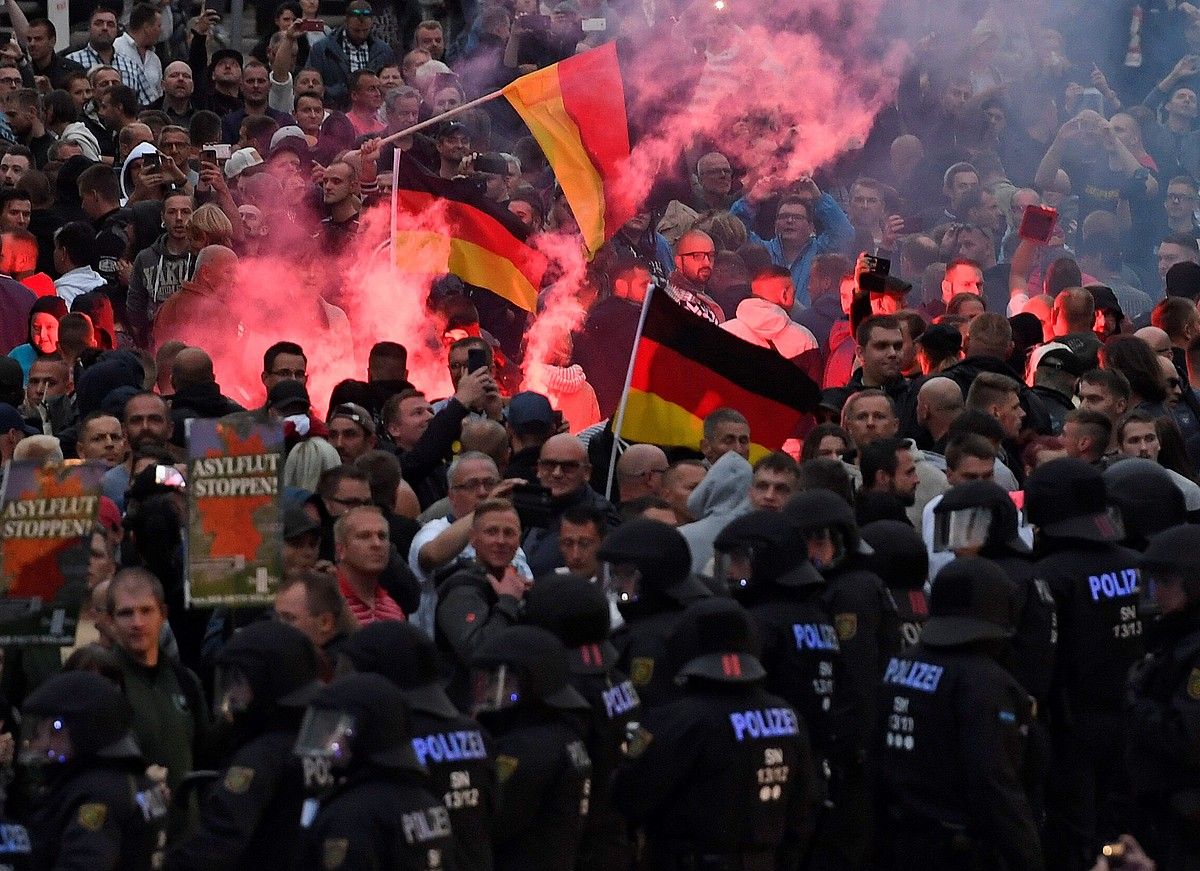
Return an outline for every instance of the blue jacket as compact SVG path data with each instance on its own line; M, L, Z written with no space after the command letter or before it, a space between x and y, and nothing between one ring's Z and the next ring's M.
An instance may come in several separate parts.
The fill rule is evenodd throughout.
M788 268L791 272L796 294L796 302L808 307L810 303L807 288L812 261L817 256L830 253L849 253L848 249L855 237L855 231L846 216L830 194L822 194L813 207L814 225L820 232L812 237L795 259L790 263L785 261L781 242L777 236L769 240L764 240L753 231L755 208L743 197L733 204L730 211L742 220L747 227L749 241L763 246L769 251L773 264Z
M330 35L312 47L307 66L320 72L324 83L326 103L337 108L344 108L348 103L348 86L350 75L349 62L342 47L343 25L333 29ZM376 72L386 65L396 62L391 48L382 40L372 34L368 41L369 59L368 68Z

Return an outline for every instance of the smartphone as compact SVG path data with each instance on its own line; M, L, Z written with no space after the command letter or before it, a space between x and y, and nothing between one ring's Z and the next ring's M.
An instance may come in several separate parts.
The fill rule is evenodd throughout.
M605 32L607 29L607 22L605 18L588 18L582 20L581 28L585 32Z
M886 279L890 273L890 259L867 255L865 259L868 265L868 270L859 277L860 289L873 293L883 293L886 286Z
M539 484L521 484L514 487L510 498L517 512L523 529L528 529L534 527L545 527L549 524L552 513L552 499L549 490Z
M325 27L323 19L302 19L299 23L300 30L304 32L323 32Z
M218 143L204 146L201 149L202 156L208 157L212 162L229 160L232 152L232 146L228 144Z
M1076 105L1076 113L1086 109L1090 109L1102 115L1104 114L1104 100L1103 96L1099 90L1093 87L1089 87L1084 89Z
M508 161L498 153L493 152L478 155L474 161L474 169L478 172L500 175L507 175L508 171Z
M161 167L161 156L157 153L145 153L142 158L142 162L143 171L148 170L159 170Z
M1025 207L1021 222L1018 230L1020 238L1041 244L1047 244L1052 236L1058 217L1057 210L1052 207L1037 205L1030 205Z
M488 366L487 352L481 348L471 348L468 350L467 365L467 372L472 373Z

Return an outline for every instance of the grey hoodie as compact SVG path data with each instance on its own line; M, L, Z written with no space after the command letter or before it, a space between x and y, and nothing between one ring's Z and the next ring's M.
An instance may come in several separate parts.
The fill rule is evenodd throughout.
M134 260L130 276L126 302L128 324L139 336L143 336L163 303L181 288L184 282L190 280L195 258L189 251L179 255L170 253L166 247L166 235L162 234L150 247L140 251Z
M752 482L753 472L750 463L734 451L729 451L716 461L688 499L688 509L697 520L679 527L688 543L692 557L692 572L704 574L713 555L713 542L729 522L750 510L747 498Z

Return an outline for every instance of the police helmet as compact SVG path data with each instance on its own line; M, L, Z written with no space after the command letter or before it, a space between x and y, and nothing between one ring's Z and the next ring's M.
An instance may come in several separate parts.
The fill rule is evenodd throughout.
M1028 520L1041 534L1049 537L1098 541L1118 541L1124 536L1119 513L1110 509L1104 476L1099 469L1077 458L1059 458L1038 466L1025 482L1025 507Z
M130 733L131 721L130 705L120 690L112 681L93 672L74 671L61 673L48 679L27 698L22 712L21 739L18 761L25 765L36 766L65 763L90 757L115 758L138 758L140 752Z
M979 641L1008 639L1014 634L1017 620L1018 600L1016 586L994 562L982 557L959 557L941 569L933 581L929 607L930 617L922 628L921 643L936 647L955 646Z
M1158 533L1151 538L1140 561L1143 582L1142 587L1143 596L1155 597L1154 588L1159 584L1169 582L1180 584L1186 594L1189 607L1200 603L1200 526L1189 524L1180 524Z
M870 556L871 547L862 540L852 507L841 497L825 489L812 489L795 494L780 512L800 537L808 542L825 541L832 545L832 558L822 560L821 569L833 569L854 555Z
M357 672L379 674L400 689L409 705L414 709L446 718L461 716L441 687L442 661L435 643L429 636L411 623L387 620L369 624L351 635L342 646L340 667L348 666Z
M409 709L401 691L381 674L355 673L342 676L316 694L309 706L299 731L294 751L297 756L319 758L327 761L333 769L345 772L369 762L384 768L424 770L417 758L411 744Z
M616 661L619 654L609 640L611 617L609 601L600 586L581 576L568 574L552 574L537 580L524 597L523 618L525 623L545 629L554 634L568 649L574 670L580 673L603 673ZM578 661L573 652L586 647L595 649L582 661Z
M793 527L776 511L756 510L734 519L720 532L714 542L718 581L725 582L735 595L747 587L773 584L784 587L798 587L823 583L823 579L807 558L807 551L799 540Z
M986 555L1006 552L1018 555L1029 555L1031 550L1018 534L1018 513L1015 503L1004 489L992 481L970 481L954 486L945 493L934 508L934 531L933 548L935 552L975 549L976 553Z
M1185 521L1187 508L1184 495L1165 469L1153 460L1129 456L1116 462L1103 473L1110 502L1119 509L1125 530L1124 544L1139 550L1144 549L1153 535Z
M691 576L691 552L686 540L677 529L664 523L644 518L634 518L608 533L598 552L606 589L615 595L619 604L633 603L647 591L663 594L677 601L685 601L689 596L701 595L705 592L702 584Z
M548 630L534 626L514 626L502 630L482 645L472 658L474 701L474 713L489 712L535 702L566 710L590 710L588 703L568 682L568 668L565 648L560 640Z
M757 644L749 616L741 606L730 599L715 597L690 605L667 643L672 658L683 663L676 675L676 681L683 684L690 676L726 683L752 683L766 678L765 670L755 655Z
M927 579L929 562L927 549L919 533L907 522L887 519L871 522L861 528L862 539L873 549L873 554L866 559L872 571L885 581L887 586L904 589L922 589Z
M299 629L276 621L259 621L237 631L217 656L214 685L214 715L231 721L255 708L264 714L274 706L305 708L319 688L317 653L312 643Z

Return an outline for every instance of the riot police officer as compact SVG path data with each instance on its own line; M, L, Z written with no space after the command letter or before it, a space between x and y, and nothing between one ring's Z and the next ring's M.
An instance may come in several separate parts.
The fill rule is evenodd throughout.
M1166 470L1155 461L1139 457L1125 457L1115 462L1103 472L1109 501L1119 509L1124 532L1121 543L1134 550L1144 551L1152 535L1186 521L1187 513L1185 498Z
M593 716L593 731L587 747L593 766L590 808L580 852L579 869L628 869L632 854L624 820L611 809L610 781L630 732L635 730L643 712L639 697L628 676L616 669L617 652L609 640L610 612L607 596L595 583L575 575L550 575L537 580L526 598L524 621L552 632L566 647L570 683L590 704Z
M613 793L616 807L645 829L645 850L642 867L672 871L774 871L777 867L796 868L813 824L818 789L805 723L786 701L763 690L764 668L751 653L754 641L750 618L737 603L725 598L713 598L690 607L669 641L686 662L677 676L685 691L680 700L648 710L643 721L643 733L629 751L630 761L619 770Z
M33 850L31 867L38 869L73 867L111 871L148 871L161 865L166 823L166 797L162 787L145 777L146 764L130 732L132 711L116 684L92 672L66 672L50 678L29 696L24 705L19 760L35 782L27 823Z
M1200 826L1196 812L1200 809L1200 763L1195 750L1195 736L1200 729L1200 527L1180 524L1152 537L1142 559L1143 597L1161 615L1148 629L1149 655L1131 671L1129 698L1129 731L1128 766L1142 819L1138 838L1164 871L1200 866Z
M994 561L1014 583L1018 600L1018 618L1014 634L1001 662L1044 710L1047 703L1057 641L1057 620L1053 597L1046 582L1039 577L1031 558L1032 551L1019 536L1017 507L1005 490L991 481L969 481L956 486L945 493L934 509L933 548L935 552L951 552L956 556L982 556Z
M523 871L534 868L544 871L568 871L573 868L588 811L593 767L586 748L591 710L587 701L569 684L566 652L561 642L547 630L532 626L516 626L501 631L482 645L473 658L474 716L494 735L499 797L493 843L496 871Z
M629 675L644 705L648 707L677 696L678 689L669 670L656 667L666 656L666 640L674 629L684 609L690 604L711 596L711 591L690 572L691 558L687 541L675 528L657 521L638 518L622 524L606 536L598 552L604 586L616 600L626 625L612 638L618 652L617 666Z
M919 640L921 628L929 616L927 595L925 589L929 576L929 554L920 535L908 522L884 519L869 523L860 529L862 538L873 551L866 561L870 569L882 579L890 592L900 620L901 651L914 646Z
M338 869L387 868L409 871L441 871L455 868L450 817L445 805L428 791L428 777L413 751L406 704L402 692L383 676L371 674L351 674L340 678L316 694L306 713L294 749L306 766L327 768L334 784L318 798L306 801L301 817L302 830L298 868Z
M826 579L824 599L838 637L842 663L839 707L844 706L841 752L832 769L830 787L831 811L822 822L821 835L814 844L813 868L846 871L863 867L869 846L870 804L864 762L878 703L878 682L888 657L902 647L899 616L891 593L869 566L870 547L862 542L852 509L846 501L828 490L814 489L794 495L782 512L799 539L797 547L806 547L809 559Z
M1025 733L1032 715L1028 694L998 663L997 654L1013 633L1018 610L1014 585L996 565L981 557L960 557L937 574L931 590L931 614L918 645L891 658L884 672L881 697L885 728L876 741L876 775L881 811L878 821L878 868L890 871L936 868L940 871L1043 868L1043 860L1030 805L1022 787L1021 763Z
M824 600L825 580L809 561L806 549L798 547L793 529L777 511L755 511L731 521L714 541L719 577L728 581L733 597L746 607L761 644L760 660L766 671L765 688L791 705L805 721L816 755L824 761L836 758L840 749L835 745L839 734L838 680L841 667L840 648L832 617Z
M1036 574L1049 585L1058 614L1059 636L1050 690L1050 722L1053 756L1051 775L1047 785L1046 853L1049 865L1069 871L1090 867L1100 841L1114 839L1121 831L1129 787L1123 769L1125 680L1131 665L1143 655L1143 625L1138 609L1139 589L1138 554L1115 543L1122 537L1119 518L1109 509L1103 473L1081 460L1066 457L1039 466L1026 481L1025 504L1028 521L1035 527Z
M410 622L382 621L364 627L347 639L340 656L358 671L382 675L399 688L410 708L412 745L417 758L429 772L432 793L441 797L450 814L459 871L485 871L492 868L491 830L496 800L494 755L490 735L475 721L461 714L449 699L440 682L441 664L436 645L427 635Z
M319 687L317 654L311 642L300 630L276 621L261 621L239 630L217 655L213 717L232 745L230 759L202 804L197 833L169 853L167 869L209 869L217 856L234 868L258 869L274 864L290 868L297 839L280 837L297 824L304 796L302 772L292 751L304 709Z

